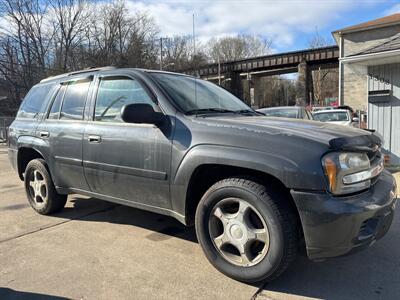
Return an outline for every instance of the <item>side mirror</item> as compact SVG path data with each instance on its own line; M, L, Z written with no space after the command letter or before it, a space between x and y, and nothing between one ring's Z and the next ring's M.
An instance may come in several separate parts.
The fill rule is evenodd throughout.
M152 124L157 125L161 123L164 118L164 114L160 112L156 112L150 104L139 103L135 104L129 104L124 106L121 110L121 117L123 121L127 123L148 124Z
M359 118L357 117L353 117L352 120L352 122L359 123Z

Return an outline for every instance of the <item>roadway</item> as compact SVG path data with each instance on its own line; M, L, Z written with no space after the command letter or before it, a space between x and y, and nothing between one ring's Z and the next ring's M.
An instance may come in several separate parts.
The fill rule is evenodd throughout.
M202 254L193 229L187 229L178 222L171 218L77 195L71 195L65 209L60 213L53 216L42 216L35 213L28 205L22 184L8 163L5 149L0 147L0 299L211 299L298 299L311 298L334 299L398 299L400 295L400 219L397 213L392 227L386 237L365 251L351 256L318 263L309 262L305 256L300 254L295 262L284 275L272 283L256 285L243 284L225 277L213 268Z

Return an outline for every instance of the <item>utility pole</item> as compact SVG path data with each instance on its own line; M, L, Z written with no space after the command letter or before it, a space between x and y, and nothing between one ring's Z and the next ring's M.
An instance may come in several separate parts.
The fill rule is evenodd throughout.
M160 38L160 70L163 70L163 45L162 41L163 43L163 39L161 36Z
M221 83L221 74L220 70L221 72L220 67L220 58L218 54L218 84L220 87Z

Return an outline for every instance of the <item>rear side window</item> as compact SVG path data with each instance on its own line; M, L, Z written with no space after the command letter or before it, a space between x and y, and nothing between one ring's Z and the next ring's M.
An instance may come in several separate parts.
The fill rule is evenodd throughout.
M66 89L66 85L62 85L60 89L58 91L56 96L55 97L50 110L48 117L48 119L58 119L62 102L63 97Z
M47 84L45 85L38 85L33 87L28 93L25 97L20 107L19 111L17 115L18 118L38 118L42 116L44 112L46 105L46 99L53 84Z
M87 80L84 81L68 82L61 111L60 115L60 119L81 120L83 119L83 113L89 88L91 81Z

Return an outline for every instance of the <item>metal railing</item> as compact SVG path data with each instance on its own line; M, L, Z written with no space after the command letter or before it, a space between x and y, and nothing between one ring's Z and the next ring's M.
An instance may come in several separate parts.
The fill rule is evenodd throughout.
M0 115L0 143L4 143L7 142L8 131L8 127L10 126L14 119L14 117L1 117Z

